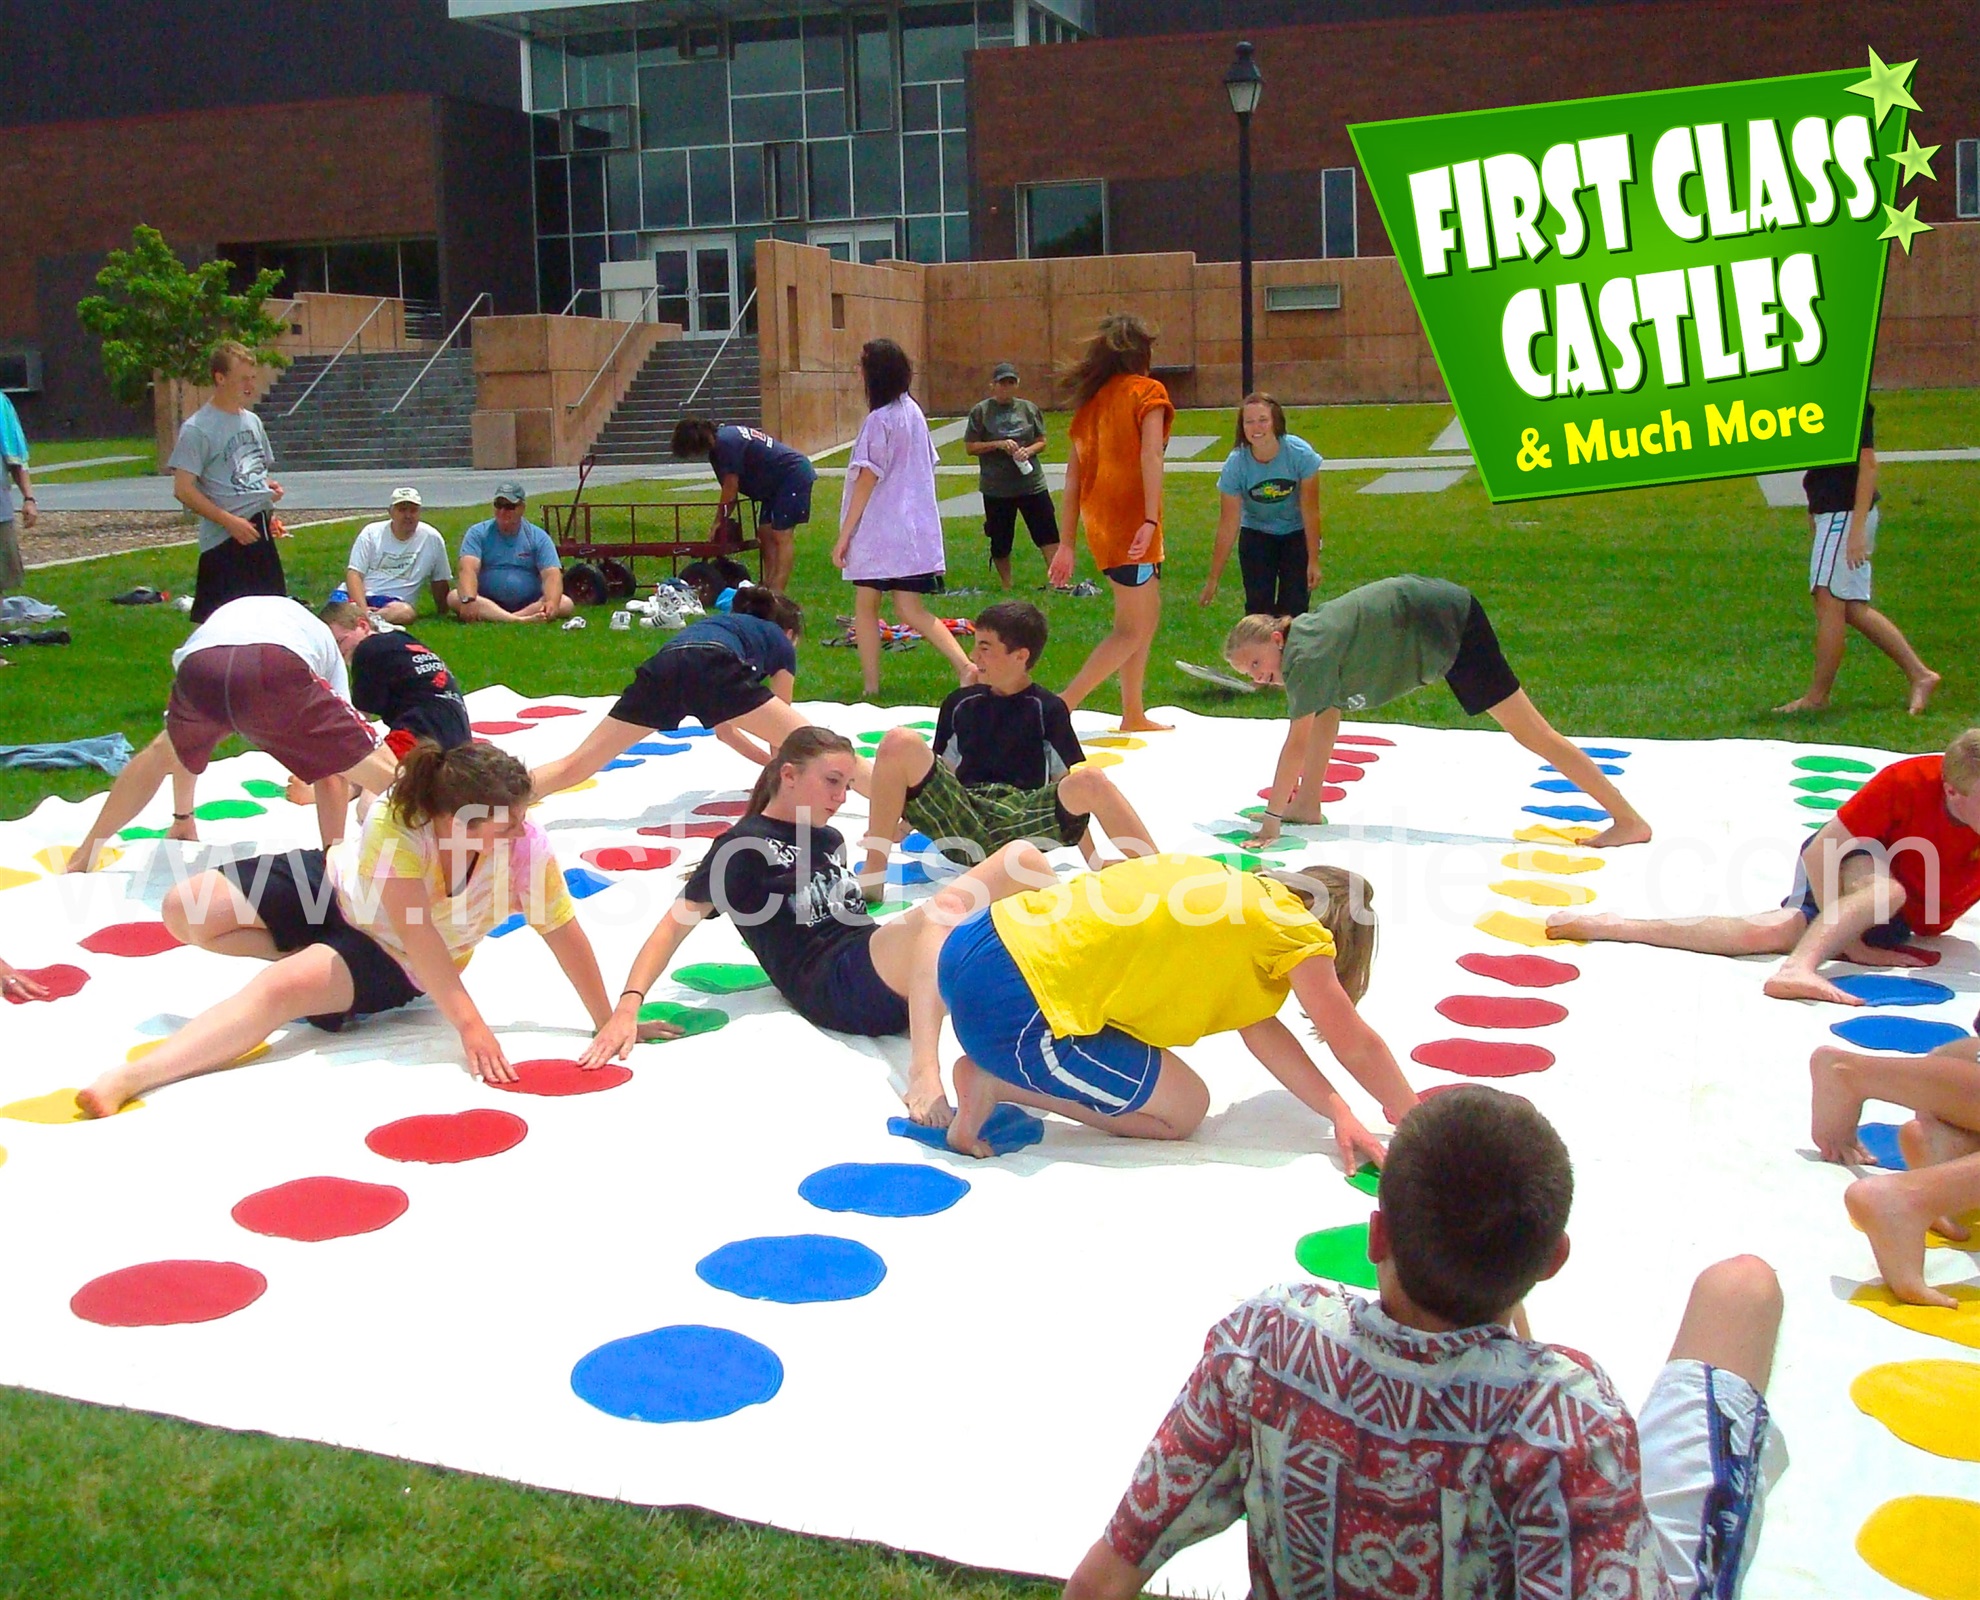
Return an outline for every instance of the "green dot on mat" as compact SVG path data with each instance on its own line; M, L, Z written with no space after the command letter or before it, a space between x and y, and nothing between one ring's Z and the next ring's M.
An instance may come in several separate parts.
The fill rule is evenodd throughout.
M254 801L229 799L213 801L197 806L194 812L196 818L207 821L239 819L267 814L266 807Z
M1804 794L1795 797L1795 803L1800 806L1812 809L1832 811L1839 809L1843 801L1830 796Z
M1855 792L1862 788L1862 783L1854 779L1822 776L1813 776L1792 780L1791 786L1797 789L1816 794Z
M662 1021L680 1028L684 1038L721 1029L730 1020L726 1012L713 1007L694 1007L663 1001L652 1001L642 1006L637 1014L640 1022ZM646 1042L668 1042L655 1040Z
M906 911L912 908L912 902L904 900L880 902L869 907L870 914L876 918Z
M699 963L680 968L670 975L674 981L699 992L718 995L731 995L767 986L771 982L763 968L753 963Z
M1877 770L1873 765L1853 758L1818 756L1805 756L1793 760L1793 766L1804 771L1820 773L1873 773Z
M1349 1185L1366 1194L1373 1196L1379 1193L1380 1169L1371 1162L1365 1164L1345 1180Z
M1302 1237L1294 1248L1298 1266L1312 1275L1370 1289L1378 1287L1376 1269L1368 1257L1369 1227L1364 1223L1322 1230Z
M1219 862L1240 872L1255 872L1267 863L1258 855L1247 851L1233 850L1209 854L1207 859Z
M129 841L167 838L168 830L164 828L151 828L134 826L120 830L118 837L122 840Z
M243 790L250 795L260 799L285 798L287 791L286 785L269 779L253 778L244 781L242 785Z
M913 729L933 732L937 727L937 723L933 721L918 721L903 725Z

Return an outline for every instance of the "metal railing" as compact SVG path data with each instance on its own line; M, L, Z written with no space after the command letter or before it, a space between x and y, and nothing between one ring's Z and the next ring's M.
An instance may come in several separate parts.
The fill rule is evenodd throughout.
M710 361L695 384L681 404L681 411L686 412L707 382L726 349L745 319L756 297L756 289L753 285L750 292Z
M569 315L573 307L584 294L594 292L583 288L576 289L559 314L564 315Z
M396 414L429 372L438 359L461 333L485 299L493 306L492 296L485 290L476 295L465 312L431 355L402 395L384 414L389 415Z
M568 413L581 409L588 400L599 381L613 364L634 330L644 322L646 313L660 295L660 286L656 286L648 292L605 358L577 400L565 405L564 410Z
M285 417L294 415L309 398L371 322L390 302L390 298L380 298L372 309L358 325L331 359L309 384L295 403L284 413ZM292 309L296 302L291 301Z

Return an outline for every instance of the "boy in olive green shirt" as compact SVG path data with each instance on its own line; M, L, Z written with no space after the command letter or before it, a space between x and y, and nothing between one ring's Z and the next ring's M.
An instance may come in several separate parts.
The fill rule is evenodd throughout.
M1526 694L1505 659L1484 608L1467 588L1443 580L1406 575L1361 586L1294 618L1247 616L1234 627L1226 642L1226 660L1258 682L1285 686L1291 723L1258 833L1248 843L1259 846L1278 838L1282 822L1316 824L1322 820L1319 796L1344 711L1373 710L1442 675L1467 715L1489 714L1525 748L1540 756L1608 813L1611 825L1585 842L1596 848L1648 842L1652 829L1590 757L1551 727Z

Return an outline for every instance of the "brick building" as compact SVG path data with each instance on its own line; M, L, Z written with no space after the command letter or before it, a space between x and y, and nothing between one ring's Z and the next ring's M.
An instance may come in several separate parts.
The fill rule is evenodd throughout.
M484 289L504 312L535 309L528 124L522 113L516 46L448 20L445 0L348 0L272 10L251 0L204 0L198 7L137 7L120 0L15 0L8 6L9 66L0 111L0 376L33 439L148 431L150 419L118 405L106 389L97 347L74 316L108 250L127 244L136 223L155 225L188 260L223 254L245 271L269 264L286 272L282 289L396 296L448 322Z

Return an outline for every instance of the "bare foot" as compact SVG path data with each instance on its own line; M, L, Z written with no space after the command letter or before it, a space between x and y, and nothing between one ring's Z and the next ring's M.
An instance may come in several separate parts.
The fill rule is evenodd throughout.
M1810 1000L1856 1007L1863 1006L1863 1001L1837 988L1835 984L1815 973L1796 970L1784 966L1763 985L1763 993L1772 998Z
M1652 831L1648 823L1639 817L1614 820L1610 826L1585 841L1586 847L1594 849L1617 847L1645 843L1652 839Z
M1913 1171L1959 1159L1980 1150L1980 1135L1954 1126L1921 1111L1899 1130L1898 1140L1908 1168ZM1972 1230L1956 1217L1943 1216L1933 1220L1932 1229L1946 1240L1963 1243L1970 1239Z
M1911 689L1908 708L1911 715L1919 715L1926 709L1932 696L1941 683L1941 675L1927 670L1920 676L1911 680Z
M1803 696L1773 708L1775 714L1788 715L1827 710L1827 700L1817 700L1807 696Z
M196 821L191 818L182 819L174 818L165 835L168 840L193 843L200 842Z
M979 1136L982 1128L999 1102L998 1081L965 1056L955 1062L953 1078L957 1104L956 1113L948 1128L947 1138L950 1149L979 1158L989 1158L994 1152Z
M130 1097L120 1084L116 1073L107 1073L85 1088L75 1094L76 1103L87 1119L100 1119L114 1116Z
M291 805L304 806L314 805L314 787L292 776L288 779L285 791L285 798Z
M1936 965L1936 953L1915 950L1905 947L1891 949L1870 946L1859 940L1846 947L1836 958L1857 965L1876 968L1915 968Z
M1845 1191L1845 1208L1869 1239L1885 1284L1897 1298L1908 1303L1954 1309L1959 1302L1924 1281L1925 1232L1934 1219L1910 1198L1902 1173L1857 1180Z
M1815 1050L1809 1063L1812 1086L1812 1138L1822 1159L1840 1164L1870 1165L1870 1157L1858 1138L1864 1098L1854 1087L1847 1053L1826 1045Z
M1117 731L1123 733L1173 731L1173 725L1157 723L1144 715L1131 719L1124 716Z

